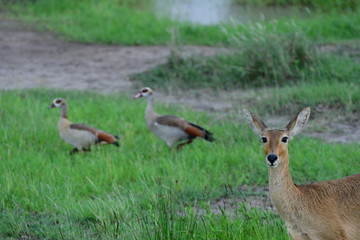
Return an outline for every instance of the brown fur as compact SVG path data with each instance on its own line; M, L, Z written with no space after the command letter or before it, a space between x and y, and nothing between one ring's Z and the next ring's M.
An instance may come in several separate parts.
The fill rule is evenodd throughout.
M284 136L290 140L293 136L301 131L309 118L311 109L307 108L302 111L287 125L286 130L268 130L265 124L245 109L251 128L261 137L266 137L267 141L264 145L265 156L272 154L278 155L278 161L275 167L269 166L269 183L270 195L273 203L282 218L286 223L289 234L293 240L360 240L360 174L355 175L336 180L314 183L306 185L297 185L293 183L289 170L288 143L281 142Z
M277 153L277 154L281 160L287 156L288 152L287 146L284 146L284 144L281 144L281 139L285 134L286 136L285 131L277 130L269 130L271 131L267 131L264 135L267 137L268 141L268 144L265 144L264 149L265 156L266 156L271 153Z

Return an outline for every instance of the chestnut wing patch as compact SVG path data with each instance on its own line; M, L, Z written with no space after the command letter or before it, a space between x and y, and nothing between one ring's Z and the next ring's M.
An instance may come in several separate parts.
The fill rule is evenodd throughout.
M97 137L98 137L98 141L100 142L115 143L117 141L117 137L102 131L99 131Z
M206 140L212 142L216 139L213 137L213 133L207 130L200 126L190 122L188 124L195 128L197 128L200 132L201 130L201 135L197 135L195 136L202 137Z
M204 131L200 129L195 125L188 124L185 128L184 131L190 135L196 137L203 137L204 135Z

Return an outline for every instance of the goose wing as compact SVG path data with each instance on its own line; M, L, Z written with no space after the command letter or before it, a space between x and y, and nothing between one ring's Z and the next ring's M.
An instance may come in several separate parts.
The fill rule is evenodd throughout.
M155 123L157 124L166 126L171 127L175 127L180 129L189 135L193 137L204 137L205 134L204 129L199 126L195 124L193 124L179 117L171 115L164 115L156 118Z
M84 124L80 124L74 123L70 125L70 128L73 129L82 131L86 131L91 133L97 137L97 143L104 142L115 144L117 141L118 137L111 134L105 132L101 130L96 129L90 126Z

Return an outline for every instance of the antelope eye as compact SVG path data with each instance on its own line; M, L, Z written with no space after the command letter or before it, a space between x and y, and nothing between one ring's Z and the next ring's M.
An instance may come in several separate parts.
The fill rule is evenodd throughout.
M288 141L288 137L284 137L280 140L284 143L286 143Z
M261 139L263 143L266 143L267 142L267 138L266 137L262 137Z
M54 102L58 104L62 102L60 99L58 99Z

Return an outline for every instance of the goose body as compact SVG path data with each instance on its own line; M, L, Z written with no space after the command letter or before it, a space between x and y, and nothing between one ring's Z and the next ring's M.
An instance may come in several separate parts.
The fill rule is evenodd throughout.
M165 141L169 147L171 147L178 142L189 139L189 134L180 126L181 122L179 122L179 126L174 126L163 124L162 125L161 120L164 120L168 123L172 120L175 121L182 121L186 122L182 119L176 119L175 116L162 116L162 119L160 118L156 119L154 122L149 125L148 126L151 131L157 136L161 139Z
M175 116L171 115L160 115L155 112L154 107L154 93L152 89L148 88L142 88L133 98L147 97L148 101L147 107L145 111L145 118L147 126L151 132L164 141L165 141L170 148L174 148L176 144L179 151L184 145L189 144L196 138L202 138L210 142L214 141L213 134L200 126L190 122L180 117Z
M84 124L73 123L67 119L67 109L68 107L66 101L60 98L56 98L53 102L48 108L61 108L60 117L58 123L58 128L60 137L67 143L75 147L71 152L72 153L79 151L89 151L91 146L92 145L100 143L109 143L114 145L119 146L118 141L117 143L118 137Z

